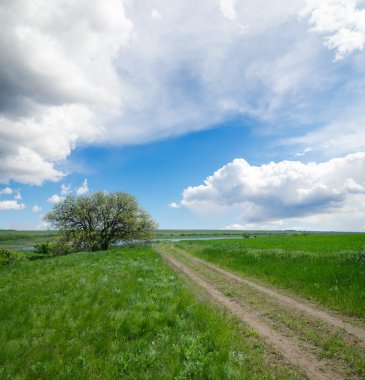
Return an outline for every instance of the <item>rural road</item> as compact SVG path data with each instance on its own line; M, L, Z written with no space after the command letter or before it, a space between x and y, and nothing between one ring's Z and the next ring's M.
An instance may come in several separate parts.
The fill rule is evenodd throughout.
M225 308L240 320L258 332L266 344L272 347L290 364L297 368L300 374L310 379L356 379L364 378L348 356L339 351L334 356L323 354L324 347L329 339L341 339L346 350L353 350L356 354L365 355L365 329L352 324L331 313L296 298L285 295L274 289L267 287L206 262L170 245L157 245L155 248L169 265L189 278L195 285L199 286L213 302Z

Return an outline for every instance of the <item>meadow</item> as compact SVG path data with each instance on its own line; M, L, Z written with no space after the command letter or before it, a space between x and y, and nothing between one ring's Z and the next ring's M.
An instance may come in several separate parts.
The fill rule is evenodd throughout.
M249 277L258 279L281 288L290 290L300 295L336 310L358 317L365 318L365 234L326 234L324 235L290 236L278 236L244 239L232 239L217 241L187 241L175 243L178 247L203 259Z
M220 237L225 238L229 237L236 238L258 236L256 237L269 236L285 236L300 235L308 233L307 232L291 230L251 230L247 231L237 230L191 230L187 229L183 230L163 229L159 229L156 233L156 239L182 239L193 238L191 239L200 238L218 238ZM312 234L318 234L318 232L309 232ZM327 232L324 234L331 234L331 232Z
M43 242L52 240L52 238L58 233L55 231L46 230L44 231L28 231L6 230L0 230L0 248L16 248L26 246L32 246L35 244Z
M202 301L201 296L191 289L183 279L176 275L149 246L116 247L106 252L80 253L0 267L0 379L113 379L117 378L140 379L229 379L296 378L293 372L280 364L265 348L256 333L233 320L222 311Z
M292 230L282 231L266 231L262 230L258 231L219 230L192 230L186 229L182 230L166 229L158 229L155 234L154 239L158 240L173 239L184 239L217 238L235 238L250 237L254 236L258 237L287 236L307 234L305 232L291 231ZM49 230L17 231L18 230L0 230L0 248L7 248L14 249L26 247L28 248L39 243L50 241L57 235L57 231ZM310 235L316 235L316 232L311 232ZM332 233L325 233L330 236Z

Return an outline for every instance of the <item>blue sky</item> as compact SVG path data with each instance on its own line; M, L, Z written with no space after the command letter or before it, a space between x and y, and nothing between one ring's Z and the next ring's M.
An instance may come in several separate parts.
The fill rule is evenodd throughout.
M162 228L298 229L360 231L365 230L365 52L365 2L358 0L275 0L269 4L263 1L205 0L198 2L157 0L147 4L143 1L115 0L89 2L60 0L54 2L17 0L0 4L0 43L2 54L0 63L0 228L33 229L46 227L41 220L43 215L68 194L82 195L95 191L127 191L136 196L141 205L149 211Z

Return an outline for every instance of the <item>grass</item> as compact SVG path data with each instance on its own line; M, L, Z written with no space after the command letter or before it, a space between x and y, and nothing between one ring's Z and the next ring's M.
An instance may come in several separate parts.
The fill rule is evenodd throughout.
M57 231L27 231L5 230L0 230L0 248L4 247L7 248L7 247L14 248L24 246L32 246L37 243L51 240L55 235Z
M291 230L249 230L245 231L239 230L171 230L158 230L156 234L156 239L170 239L203 238L215 238L222 237L226 238L228 237L237 238L259 236L280 236L305 235L309 234L314 235L318 234L318 232L303 232ZM328 235L332 234L331 232L327 232Z
M185 282L174 274L149 247L124 247L105 252L76 254L44 260L33 261L0 268L0 379L113 379L117 378L136 379L209 379L296 378L292 372L279 364L274 366L271 358L258 338L252 331L241 326L213 307L198 301Z
M286 236L303 234L305 232L289 231L249 231L227 230L174 230L157 230L155 237L157 239L170 239L219 238L239 238L251 236L265 236L269 237L276 236ZM9 248L13 249L25 247L30 247L35 244L52 240L58 232L56 231L28 231L6 230L0 230L0 248ZM312 232L309 234L317 234L317 232Z
M179 260L191 267L205 278L215 283L218 289L222 291L225 295L245 304L248 309L253 307L261 316L270 325L277 331L281 331L285 335L289 335L294 332L301 340L311 343L317 356L324 357L330 361L332 369L338 372L344 371L349 377L360 376L365 377L365 356L362 344L356 345L353 340L347 336L345 330L332 326L328 325L322 321L286 307L281 304L274 298L264 294L248 286L231 281L226 281L217 272L212 271L201 265L191 261L187 256L178 255ZM165 244L165 249L169 250L169 246Z
M179 247L206 260L251 277L255 277L283 288L292 290L305 297L316 301L322 304L357 317L365 318L365 260L359 256L365 245L365 234L341 234L336 235L265 237L254 239L227 240L217 241L191 241L175 243Z

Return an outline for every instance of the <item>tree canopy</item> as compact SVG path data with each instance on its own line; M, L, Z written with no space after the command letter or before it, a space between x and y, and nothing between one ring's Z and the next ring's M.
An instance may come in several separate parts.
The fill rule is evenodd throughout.
M79 249L92 251L108 249L111 244L119 241L128 242L135 240L150 240L157 227L156 223L146 211L140 208L136 200L132 195L122 192L109 193L98 192L91 194L77 197L71 195L59 203L54 206L52 211L45 215L44 220L52 227L60 231L64 240L67 244Z

